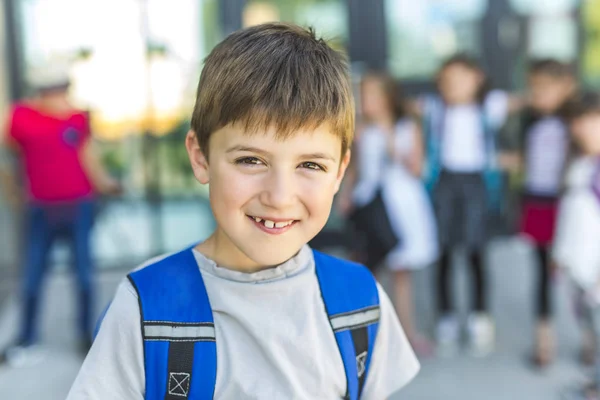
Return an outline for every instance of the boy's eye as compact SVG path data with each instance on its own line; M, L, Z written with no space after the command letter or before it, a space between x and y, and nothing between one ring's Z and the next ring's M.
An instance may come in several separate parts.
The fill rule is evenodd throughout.
M300 163L300 167L312 170L321 171L326 171L326 169L322 166L316 163L312 162L305 162L301 164Z
M235 164L250 165L260 165L264 164L261 160L255 157L245 157L235 160Z

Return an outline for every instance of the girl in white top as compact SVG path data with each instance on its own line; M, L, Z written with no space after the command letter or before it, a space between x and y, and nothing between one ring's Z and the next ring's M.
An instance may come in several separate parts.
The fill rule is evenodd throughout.
M581 97L575 104L572 111L570 127L574 138L582 153L571 165L566 176L567 189L560 202L557 228L553 250L553 254L557 264L568 272L578 289L580 303L583 307L583 321L588 328L596 345L595 354L595 372L591 385L583 389L577 398L586 399L600 399L600 328L600 246L598 246L600 235L600 96L596 94L589 94Z
M600 295L600 247L598 243L600 236L600 200L593 190L591 185L594 175L599 173L600 158L587 155L583 155L574 160L569 168L566 183L568 188L560 203L557 236L554 243L554 256L558 263L567 270L576 284L585 290L597 291ZM600 138L600 130L596 133Z
M438 256L437 236L434 216L428 196L420 178L423 155L421 132L415 121L406 116L402 112L395 82L389 76L382 74L367 74L362 83L362 112L367 124L358 134L354 155L357 177L352 193L353 204L357 207L365 205L371 201L380 189L390 223L394 232L401 242L387 255L385 262L388 268L393 271L396 307L403 326L417 352L426 353L430 351L430 345L416 331L413 320L413 309L411 287L411 271L422 268L434 262Z
M511 107L511 99L507 93L487 89L485 73L474 58L459 53L447 60L441 67L437 77L438 95L426 97L421 110L424 120L427 154L427 183L430 188L436 212L440 252L440 259L436 285L438 293L438 320L436 330L438 352L443 355L453 355L458 349L461 332L460 320L456 311L452 280L453 254L459 247L465 250L468 267L471 273L472 306L466 324L467 344L470 352L477 356L485 356L494 349L495 329L488 301L489 283L485 253L488 240L487 228L491 209L500 207L500 199L496 161L496 133L503 124Z

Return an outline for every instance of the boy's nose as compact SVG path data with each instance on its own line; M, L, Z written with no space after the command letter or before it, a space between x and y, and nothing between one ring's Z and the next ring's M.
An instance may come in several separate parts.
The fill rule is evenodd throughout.
M282 173L273 172L266 179L264 189L261 194L261 201L264 205L272 208L283 209L293 204L296 197L296 193L294 181L294 178Z

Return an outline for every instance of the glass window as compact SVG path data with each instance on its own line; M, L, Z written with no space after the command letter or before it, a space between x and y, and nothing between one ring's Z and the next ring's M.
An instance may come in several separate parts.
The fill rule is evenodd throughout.
M282 21L294 23L303 26L310 26L314 27L318 35L324 37L335 47L344 48L348 38L348 18L346 6L346 1L342 0L248 0L244 8L243 17L243 26L250 26L271 21Z
M16 236L18 219L15 215L14 209L8 204L7 187L0 184L0 234L3 238L0 241L0 282L12 271L9 271L10 267L16 265L18 259L17 254L19 247L18 239L19 235ZM8 75L7 77L8 67L6 57L0 57L0 126L4 126L4 119L9 107L9 98ZM4 7L0 7L0 54L6 54L6 40L4 26ZM0 180L7 169L12 167L12 161L5 152L0 152ZM0 288L0 297L3 294Z
M577 8L580 2L579 0L510 0L509 4L514 12L519 15L524 22L523 26L526 32L523 37L524 43L520 47L512 64L515 87L522 88L526 86L527 66L530 60L542 58L554 58L564 62L573 63L577 61L579 54L579 34Z
M108 142L107 149L110 153L116 147L120 153L107 155L113 168L122 168L121 174L126 174L130 192L143 192L142 166L137 164L145 162L143 155L132 156L124 143L137 134L147 133L160 136L178 134L189 118L195 97L195 91L203 59L220 38L218 23L218 0L178 0L174 3L157 0L20 0L27 75L35 74L36 68L49 62L68 62L71 66L73 99L92 112L94 133L98 139ZM164 179L166 191L183 189L170 186L179 179ZM110 29L106 29L106 21L110 21Z
M100 143L105 163L112 174L120 178L126 189L126 202L112 202L105 206L98 220L94 245L104 259L116 259L127 255L144 257L149 253L176 249L209 233L212 225L203 221L209 221L210 210L203 206L207 189L194 181L183 142L188 129L198 80L204 58L221 38L219 23L219 0L18 0L27 76L33 77L42 65L53 63L67 65L72 79L71 95L79 105L90 110L92 117L93 133ZM200 225L184 229L166 238L161 234L175 222L187 217L190 221L197 217ZM145 202L150 191L159 204ZM184 202L175 208L169 202L176 198ZM185 208L186 198L195 206ZM121 232L121 239L114 232Z
M549 57L558 59L567 62L575 61L578 54L578 42L577 38L578 32L577 22L574 16L567 14L560 14L549 16L536 16L531 18L529 22L529 40L527 48L529 58L544 58Z
M21 0L21 10L26 66L30 70L41 64L66 58L75 64L75 94L78 100L86 101L107 125L97 133L103 137L122 136L129 120L138 119L146 114L149 106L154 107L160 117L164 109L174 107L176 102L188 99L187 94L194 92L201 65L201 61L219 39L217 21L217 0L179 0L173 3L157 0ZM106 21L110 21L110 29L106 29Z
M385 10L388 33L388 40L389 68L392 74L401 79L418 80L430 79L435 73L444 59L458 52L465 52L475 56L480 54L481 46L480 20L487 9L488 0L463 0L459 1L425 0L421 1L399 0L386 0L385 5Z
M526 48L526 58L544 58L548 57L555 58L568 62L574 61L577 57L578 50L577 45L578 26L574 12L579 4L579 0L510 0L511 7L518 14L528 16L528 42Z
M7 60L4 56L0 60L0 124L3 119L8 107L9 99L8 74L8 67ZM4 22L4 8L0 6L0 54L7 54L6 41Z
M575 9L579 2L579 0L509 0L512 7L516 12L522 15L538 15L543 14L548 15L559 14L571 11Z

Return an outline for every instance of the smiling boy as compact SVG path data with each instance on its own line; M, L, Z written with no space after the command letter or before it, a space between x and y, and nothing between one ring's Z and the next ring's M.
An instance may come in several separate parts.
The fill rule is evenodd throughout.
M118 289L93 346L67 399L93 399L386 399L409 382L419 370L419 364L405 336L388 297L364 267L310 250L307 243L323 228L350 159L349 147L354 129L354 107L345 59L310 31L292 25L272 23L232 33L209 54L201 76L191 130L185 141L194 174L201 184L210 184L210 202L218 227L208 239L194 247L153 260L133 271Z

